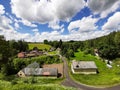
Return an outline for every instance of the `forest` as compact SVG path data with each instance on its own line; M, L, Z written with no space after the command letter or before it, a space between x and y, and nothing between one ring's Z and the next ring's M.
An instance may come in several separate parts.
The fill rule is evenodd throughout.
M97 49L100 56L100 57L110 60L112 60L118 57L120 57L120 32L113 32L108 35L101 37L89 40L83 41L73 41L73 40L66 42L61 41L63 40L57 41L50 41L44 40L44 43L47 44L48 44L56 48L56 49L59 48L61 49L61 55L63 55L68 58L73 57L74 57L74 52L77 52L78 50L78 49L82 51L87 54L90 54L94 55L94 50Z

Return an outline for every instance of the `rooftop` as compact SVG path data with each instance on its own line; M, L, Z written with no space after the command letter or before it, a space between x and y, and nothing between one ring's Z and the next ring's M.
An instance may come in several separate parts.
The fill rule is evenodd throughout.
M97 69L97 67L94 61L72 61L72 65L74 69Z
M55 68L24 68L23 71L25 74L26 75L44 75L57 76L57 69Z

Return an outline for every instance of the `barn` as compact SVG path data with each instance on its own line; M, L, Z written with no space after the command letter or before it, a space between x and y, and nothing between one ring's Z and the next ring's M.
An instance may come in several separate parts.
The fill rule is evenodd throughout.
M38 76L51 77L57 78L58 74L58 72L57 68L39 68L39 64L35 62L29 65L25 68L19 71L17 75L20 77L33 76Z
M74 74L97 74L97 67L94 61L77 61L73 60L71 65L71 69Z

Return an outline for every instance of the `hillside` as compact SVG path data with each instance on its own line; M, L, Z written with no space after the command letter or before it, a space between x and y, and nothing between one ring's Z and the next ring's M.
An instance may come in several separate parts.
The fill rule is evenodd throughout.
M36 43L28 43L29 49L30 50L34 48L35 47L36 47L41 50L46 50L44 49L48 50L52 47L51 46L46 44Z

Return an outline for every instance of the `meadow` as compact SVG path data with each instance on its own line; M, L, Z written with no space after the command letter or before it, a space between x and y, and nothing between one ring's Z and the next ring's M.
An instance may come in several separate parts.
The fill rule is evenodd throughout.
M0 90L76 90L75 88L67 87L65 87L59 84L65 79L63 78L59 78L57 79L45 77L31 77L19 78L14 75L10 76L5 76L1 74L0 75Z
M72 74L71 70L70 73L70 74L73 79L78 82L81 83L94 86L98 86L102 87L100 86L104 87L111 86L115 85L120 84L120 67L117 66L120 65L120 59L114 60L112 64L112 68L108 68L103 60L99 59L98 58L98 57L88 54L87 55L80 51L76 53L75 52L75 57L70 60L76 59L74 60L80 60L85 61L83 60L90 61L94 61L96 64L98 68L99 73L95 75L88 75L76 74ZM69 65L70 67L70 64Z
M52 47L50 45L39 43L29 43L28 46L29 46L29 50L31 50L35 47L36 47L41 50L48 50Z

